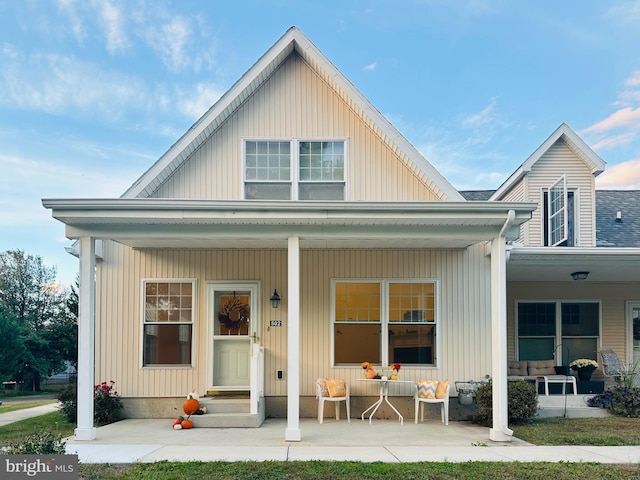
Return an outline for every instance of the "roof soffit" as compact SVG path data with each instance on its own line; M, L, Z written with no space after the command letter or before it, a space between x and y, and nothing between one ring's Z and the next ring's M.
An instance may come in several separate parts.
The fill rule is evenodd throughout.
M425 182L428 187L443 200L465 201L459 193L355 87L309 40L297 27L291 27L198 121L123 194L120 198L140 198L149 197L190 154L194 151L262 84L295 52L358 114L379 138L397 152L410 170Z

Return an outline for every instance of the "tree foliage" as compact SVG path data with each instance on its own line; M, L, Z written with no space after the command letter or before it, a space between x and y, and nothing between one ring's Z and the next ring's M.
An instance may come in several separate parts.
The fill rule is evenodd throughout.
M73 289L69 291L62 288L56 280L56 272L55 268L45 266L41 257L26 254L19 250L10 250L0 253L0 334L11 340L12 361L0 367L0 374L4 377L20 382L34 390L40 390L40 379L65 369L65 362L69 361L75 363L77 359L77 295ZM74 294L76 304L74 309Z

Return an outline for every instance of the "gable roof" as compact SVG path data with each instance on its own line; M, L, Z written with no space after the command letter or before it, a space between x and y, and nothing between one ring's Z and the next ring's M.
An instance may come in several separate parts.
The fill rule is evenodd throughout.
M308 65L334 89L378 136L395 150L405 153L414 164L413 168L421 170L428 179L427 185L443 200L465 200L458 192L340 72L308 39L295 25L289 29L204 115L123 194L120 198L148 197L164 182L179 165L183 162L254 92L294 53L300 55Z
M576 156L584 162L594 175L598 175L604 171L605 167L605 163L566 123L562 123L545 141L536 151L528 157L525 161L495 192L489 200L498 200L522 179L526 174L530 172L533 166L558 140L563 139Z

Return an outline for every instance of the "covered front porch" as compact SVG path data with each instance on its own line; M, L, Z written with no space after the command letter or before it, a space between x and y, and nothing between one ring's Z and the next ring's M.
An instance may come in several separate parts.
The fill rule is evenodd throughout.
M449 251L459 265L455 271L448 270L444 261L433 262L433 268L446 275L448 309L446 313L448 326L468 319L453 314L455 298L471 301L457 285L473 296L477 285L482 285L482 330L488 329L491 343L490 372L494 382L494 427L488 431L492 440L511 441L506 419L506 323L505 286L506 242L517 237L520 225L530 217L534 204L483 202L372 203L366 202L235 202L147 199L111 200L44 200L45 207L52 209L53 216L66 224L67 237L79 240L80 276L80 338L78 422L77 439L94 440L97 434L92 423L92 391L94 380L95 353L92 346L95 335L95 239L114 242L153 258L155 253L181 249L185 252L232 251L237 249L284 250L286 259L283 294L286 311L286 416L285 441L301 441L300 414L301 378L314 373L301 368L301 319L303 312L301 306L301 286L312 272L304 268L300 258L307 251L327 252L334 250L379 252L407 249L423 252ZM478 376L478 372L464 371L474 365L456 366L454 361L463 345L457 345L452 335L444 364L440 359L433 367L449 369L447 375ZM263 379L269 382L270 373L258 372L257 386ZM314 365L314 370L334 368L327 359L321 366ZM463 278L465 268L472 268L474 279ZM202 282L208 281L206 272L198 275ZM471 305L464 309L472 312L475 307Z

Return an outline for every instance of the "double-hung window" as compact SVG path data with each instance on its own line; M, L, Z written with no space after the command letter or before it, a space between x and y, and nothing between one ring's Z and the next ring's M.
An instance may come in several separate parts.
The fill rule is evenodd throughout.
M293 140L281 141L248 140L244 141L244 199L277 200L345 200L345 141L315 141Z
M195 280L145 280L143 284L144 300L143 325L143 366L172 365L192 366L192 362Z
M435 281L411 280L335 280L333 284L333 344L335 365L358 365L365 361L383 366L398 363L412 365L435 365L437 356L436 347L437 318L436 299L437 285Z
M558 301L535 302L523 301L517 303L518 355L519 360L547 360L555 357L559 364L567 365L576 358L590 358L596 360L600 331L600 304L596 302Z

